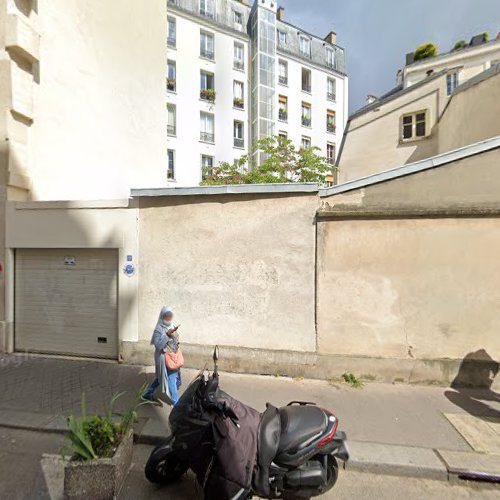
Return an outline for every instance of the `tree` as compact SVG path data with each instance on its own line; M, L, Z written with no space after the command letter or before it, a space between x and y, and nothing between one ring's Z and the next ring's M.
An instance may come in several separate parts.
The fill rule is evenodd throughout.
M418 47L415 51L414 56L414 60L416 61L432 57L435 57L438 53L438 49L436 44L432 43L425 43Z
M261 139L253 146L248 154L244 155L233 163L223 162L214 167L204 167L203 172L203 179L200 185L246 184L306 182L317 182L321 184L325 183L327 175L337 168L327 163L326 158L317 155L318 147L310 147L297 149L289 139L274 136ZM255 160L256 158L263 158L259 165Z

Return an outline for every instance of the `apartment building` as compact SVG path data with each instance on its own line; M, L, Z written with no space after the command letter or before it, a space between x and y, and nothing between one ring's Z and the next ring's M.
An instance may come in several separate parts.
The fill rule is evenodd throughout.
M336 35L332 32L322 39L284 21L284 9L273 0L258 0L251 7L247 1L227 0L169 0L167 34L168 56L168 71L166 83L168 119L168 184L181 186L196 185L202 180L202 167L211 167L222 161L232 162L244 155L259 138L274 136L288 137L298 147L317 147L333 166L347 117L348 86L344 50L336 44Z

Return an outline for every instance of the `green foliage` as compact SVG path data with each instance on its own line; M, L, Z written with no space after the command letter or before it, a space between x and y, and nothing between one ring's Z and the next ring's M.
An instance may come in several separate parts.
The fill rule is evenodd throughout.
M98 415L86 416L85 395L82 393L81 412L81 418L76 418L72 416L68 417L68 430L67 437L69 441L68 446L62 449L61 453L71 452L71 459L77 461L84 461L99 458L109 458L113 456L122 439L128 432L137 420L137 411L139 407L150 402L140 400L148 385L144 384L135 396L134 402L125 413L114 412L114 405L124 393L115 394L105 408L104 415Z
M216 93L215 89L201 89L200 92L200 98L211 102L215 102L216 94Z
M354 388L359 388L363 387L363 384L361 380L357 378L354 374L349 372L345 372L342 376L343 380Z
M432 43L426 43L421 45L415 50L414 57L414 61L422 60L428 58L435 57L438 53L438 48L436 44Z
M210 168L204 168L202 185L241 184L276 183L307 182L317 182L324 185L327 176L336 168L327 163L326 159L317 154L319 148L315 147L296 149L291 140L285 138L270 137L259 140L248 154L244 155L234 163L222 162L217 166ZM256 163L255 158L263 159L260 163Z
M453 51L459 50L466 47L468 45L466 41L464 40L460 40L456 42L453 48Z
M483 35L483 41L486 42L489 40L489 34L488 32L484 32Z

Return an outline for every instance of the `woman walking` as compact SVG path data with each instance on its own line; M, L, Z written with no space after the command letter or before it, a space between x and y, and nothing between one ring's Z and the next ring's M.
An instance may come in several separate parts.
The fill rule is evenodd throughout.
M178 400L178 387L177 382L179 373L178 370L167 370L165 359L165 352L170 351L177 348L178 341L177 328L173 322L173 310L169 307L164 306L161 310L156 326L151 339L151 343L155 348L154 358L155 362L155 378L143 395L143 399L150 401L155 401L154 394L156 390L161 384L162 390L171 400L174 406Z

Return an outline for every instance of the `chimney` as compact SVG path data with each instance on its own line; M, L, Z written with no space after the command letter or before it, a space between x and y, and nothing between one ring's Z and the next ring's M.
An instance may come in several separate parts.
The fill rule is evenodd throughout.
M370 104L377 100L377 97L373 95L371 95L371 94L367 96L366 103L369 104Z
M335 32L333 31L332 31L328 33L328 34L324 39L327 43L334 44L338 43L337 42L337 36Z
M284 21L284 14L285 10L283 6L279 6L277 10L277 19L280 21Z

